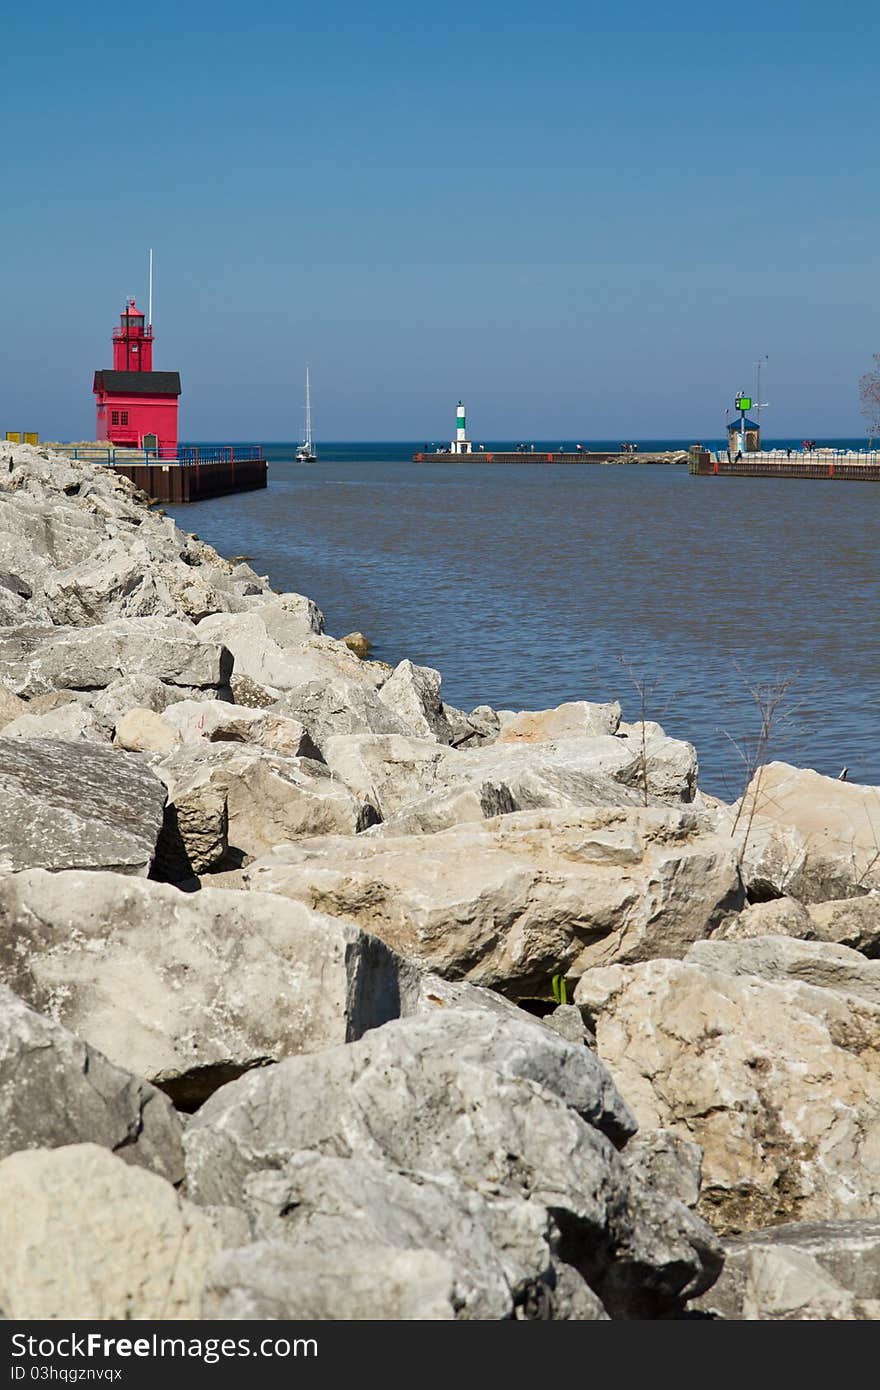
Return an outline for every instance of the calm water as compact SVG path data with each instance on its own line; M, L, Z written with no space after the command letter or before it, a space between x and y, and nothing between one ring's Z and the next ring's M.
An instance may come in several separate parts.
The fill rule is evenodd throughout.
M318 444L320 463L293 465L294 445L265 445L270 464L270 489L171 510L178 521L226 554L246 554L277 588L308 593L319 605L334 636L359 628L373 640L375 657L394 663L403 657L441 669L445 698L459 707L545 708L566 700L619 698L629 719L641 706L633 678L648 685L647 712L671 733L697 744L704 788L731 798L742 786L740 747L755 733L759 717L749 687L791 681L773 738L773 755L835 775L847 764L850 780L880 784L880 743L876 730L880 669L876 646L880 586L876 556L880 485L690 477L684 467L442 464L414 465L407 459L422 442L390 445ZM534 441L540 450L580 441Z

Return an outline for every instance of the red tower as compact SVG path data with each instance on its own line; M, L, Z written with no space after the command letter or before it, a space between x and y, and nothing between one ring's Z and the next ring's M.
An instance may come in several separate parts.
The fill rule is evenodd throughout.
M179 372L152 371L153 331L131 298L122 313L119 327L113 330L113 369L100 369L95 372L93 390L97 400L97 423L96 438L114 445L142 448L146 437L148 445L152 445L151 435L157 439L160 458L176 458L178 441L178 401L181 391Z

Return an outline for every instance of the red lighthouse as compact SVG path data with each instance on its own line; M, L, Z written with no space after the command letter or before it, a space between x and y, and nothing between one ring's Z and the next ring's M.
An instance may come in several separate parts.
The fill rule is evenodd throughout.
M152 445L151 435L156 437L160 458L173 458L177 456L178 434L178 401L181 390L179 372L152 370L153 325L145 325L144 315L131 298L122 313L119 327L113 330L113 369L100 369L95 372L93 389L97 400L97 423L96 438L117 446L139 448Z

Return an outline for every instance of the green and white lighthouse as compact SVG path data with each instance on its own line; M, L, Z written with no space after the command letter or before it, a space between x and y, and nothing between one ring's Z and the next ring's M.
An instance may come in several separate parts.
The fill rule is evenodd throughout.
M451 446L451 452L457 454L470 454L473 450L472 445L467 437L465 405L459 400L457 408L456 423L456 437Z

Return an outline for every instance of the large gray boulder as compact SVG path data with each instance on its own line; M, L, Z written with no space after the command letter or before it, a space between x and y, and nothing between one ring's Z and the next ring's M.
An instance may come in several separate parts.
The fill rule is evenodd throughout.
M695 1208L699 1200L702 1183L702 1151L700 1146L671 1131L660 1129L638 1132L627 1144L622 1155L629 1170L650 1191L674 1198L689 1208Z
M92 690L105 687L124 676L148 675L173 685L202 688L224 686L232 672L232 658L221 642L200 641L192 627L173 618L124 618L98 626L76 627L29 626L0 629L0 678L8 688L25 697L57 689Z
M215 614L200 621L195 630L196 636L209 645L223 644L235 657L236 674L279 692L294 689L313 681L325 682L340 678L357 685L375 686L382 681L374 663L360 661L342 642L311 632L294 635L289 628L294 615L276 606L261 604L257 607L240 614Z
M739 914L729 919L712 937L717 940L746 940L760 936L789 936L808 941L817 941L849 947L872 959L880 956L880 895L875 891L866 896L806 904L788 896L750 904Z
M631 779L632 785L637 785L647 801L693 802L697 791L698 761L695 747L689 742L676 739L666 734L660 725L652 721L632 724L622 722L617 729L617 737L638 753L638 767Z
M136 537L106 536L88 558L73 567L56 571L43 585L41 596L52 621L59 626L88 626L110 622L119 618L168 617L196 620L227 606L223 593L213 586L205 574L174 555L157 553L150 536L142 532Z
M335 675L329 678L313 679L286 691L271 706L278 714L301 721L323 753L329 739L342 735L386 735L411 736L410 728L382 699L372 683L357 683L343 676Z
M418 666L405 659L395 667L391 675L379 690L379 699L420 737L432 738L446 745L452 741L452 730L446 717L440 693L441 681L440 673L432 668Z
M173 780L173 798L166 807L164 824L153 867L153 877L172 883L184 883L223 864L229 853L229 813L227 789L223 782L213 780L211 768L198 765L176 770Z
M6 492L0 489L0 568L23 579L32 591L37 591L56 569L76 564L86 559L101 541L103 528L100 517L70 503L66 498L44 494L37 488L31 497L20 491Z
M183 1200L169 1183L155 1174L130 1166L96 1144L77 1144L68 1147L15 1153L0 1161L0 1317L16 1321L72 1320L193 1319L199 1317L207 1267L220 1246L209 1218Z
M489 706L478 706L468 714L444 702L444 712L450 728L450 744L454 747L475 747L494 742L497 738L500 726L500 714Z
M730 917L713 935L714 940L747 940L766 935L786 935L807 940L815 939L817 934L809 912L805 905L790 897L782 897L749 904L739 913Z
M561 973L574 979L591 966L616 960L642 960L657 956L680 956L742 901L730 843L703 831L692 812L667 808L628 808L616 810L517 813L478 823L465 823L432 835L331 837L278 846L249 866L244 877L251 889L281 894L355 921L428 969L500 990L513 997L549 996L551 977Z
M346 922L334 920L301 905L266 896L216 889L186 895L167 885L106 874L33 872L0 878L0 973L4 982L37 1009L45 1011L114 1061L159 1085L182 1107L197 1105L219 1085L251 1067L349 1040L398 1015L409 974L407 966L379 941Z
M281 646L298 645L306 638L324 633L324 617L317 605L309 597L293 592L265 595L260 602L258 612L269 636Z
M767 979L756 973L734 973L735 951L768 947L779 953L779 937L696 945L684 961L661 960L589 970L578 983L574 997L594 1028L599 1052L634 1111L643 1130L667 1129L703 1148L703 1186L698 1210L722 1233L732 1234L782 1222L865 1218L880 1215L880 1165L876 1146L880 1123L880 1077L875 1060L880 1043L880 1008L852 989L828 988L829 980L841 978L832 961L821 985L782 971ZM785 940L802 953L809 943Z
M263 1206L262 1232L274 1230L287 1210L288 1239L308 1250L310 1223L316 1232L335 1230L334 1247L344 1224L351 1230L362 1189L356 1230L366 1242L436 1248L445 1222L452 1226L447 1251L466 1305L500 1308L504 1300L552 1310L554 1288L588 1284L593 1296L580 1299L597 1317L596 1296L612 1316L648 1316L673 1311L715 1279L719 1266L717 1247L706 1227L676 1200L652 1196L629 1172L615 1148L633 1131L630 1115L593 1055L540 1028L477 1011L438 1010L434 1015L406 1019L373 1031L359 1042L249 1074L217 1092L193 1118L186 1130L188 1193L199 1204ZM220 1290L252 1290L260 1284L240 1268L225 1271ZM418 1226L412 1180L431 1183ZM481 1228L480 1245L461 1253L469 1228L464 1216ZM475 1271L486 1236L495 1248L496 1258ZM295 1212L295 1192L306 1193L302 1221ZM306 1150L335 1165L300 1157ZM429 1234L432 1209L441 1229ZM342 1164L370 1165L348 1174Z
M385 1245L363 1243L349 1238L330 1247L294 1244L282 1240L257 1242L222 1254L209 1266L201 1313L204 1319L259 1321L270 1320L322 1321L328 1320L397 1322L452 1319L463 1298L451 1261L428 1250L403 1250Z
M5 986L0 984L0 1159L18 1150L48 1148L86 1142L102 1145L129 1162L149 1169L176 1184L183 1178L182 1128L167 1097L153 1086L112 1063L100 1052L80 1040L59 1023L35 1011Z
M107 869L126 874L145 876L149 871L163 824L166 789L141 757L84 742L74 743L52 739L0 739L0 869L7 871L38 867L56 870L68 868Z
M41 713L29 712L25 705L25 712L4 726L3 739L53 739L76 743L84 741L89 742L108 743L107 734L87 705L73 700Z
M230 845L250 856L262 855L273 846L299 837L332 834L352 835L379 819L373 807L359 799L331 773L324 763L310 758L286 757L256 746L227 742L182 745L154 765L157 774L166 784L171 808L185 800L191 809L190 833L193 838L200 833L193 797L195 788L210 789L226 801L228 812L228 840ZM212 811L208 819L208 834L213 835L215 820Z
M880 1221L874 1220L845 1222L837 1221L784 1225L756 1231L724 1242L725 1266L718 1283L699 1300L698 1307L723 1319L793 1321L877 1320L880 1316Z
M334 721L334 729L318 736L324 758L334 775L362 800L370 800L378 809L383 819L388 819L411 803L434 793L447 791L451 777L446 770L455 765L460 755L433 740L398 732L341 732ZM376 697L384 718L396 718ZM308 710L302 710L301 718L311 729Z
M257 1172L245 1182L242 1199L258 1243L218 1259L210 1271L206 1307L211 1316L264 1317L268 1307L285 1309L274 1316L346 1319L370 1316L392 1321L405 1316L503 1319L512 1317L534 1288L541 1287L548 1273L548 1218L541 1206L516 1198L495 1202L451 1177L405 1173L374 1158L342 1157L303 1151L293 1153L280 1170ZM420 1263L412 1284L401 1286L392 1273L404 1251L411 1261L428 1259L428 1269L443 1268L442 1298L426 1300ZM372 1260L373 1280L349 1282L351 1270Z
M844 946L823 942L806 941L786 936L762 936L754 939L741 941L698 941L690 947L685 958L707 969L737 976L752 976L772 982L792 981L857 996L880 1009L880 961L867 959L859 952Z
M433 834L459 825L480 822L497 816L511 813L517 809L511 791L503 784L497 785L487 782L480 786L453 786L428 793L408 803L381 823L364 832L372 838L395 838L400 836Z
M320 760L320 754L304 725L299 721L264 708L255 708L214 700L184 700L168 706L162 713L161 720L175 743L242 743L251 744L286 757L306 757Z
M457 751L443 769L447 780L480 785L487 782L508 787L518 810L561 809L596 806L621 806L644 804L640 751L617 737L604 735L587 738L563 738L557 741L534 744L523 742L494 744ZM679 803L686 799L687 777L684 773L672 796L650 796L650 801L669 800Z

